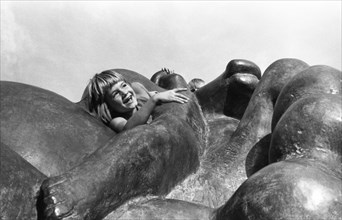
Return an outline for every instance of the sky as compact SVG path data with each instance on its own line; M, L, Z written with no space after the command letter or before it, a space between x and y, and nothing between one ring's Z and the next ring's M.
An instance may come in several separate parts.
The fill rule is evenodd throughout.
M47 89L63 96L73 102L79 101L90 78L95 74L107 69L120 68L132 70L150 78L156 72L165 67L180 74L188 81L194 78L201 78L207 83L222 74L228 62L234 59L247 59L258 65L262 72L275 61L282 58L297 58L311 65L327 65L342 70L341 47L341 1L255 1L44 1L1 1L1 80L20 82Z

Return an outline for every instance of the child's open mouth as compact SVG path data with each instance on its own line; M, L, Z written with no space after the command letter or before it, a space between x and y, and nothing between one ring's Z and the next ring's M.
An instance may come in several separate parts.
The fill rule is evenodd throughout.
M134 96L130 93L128 93L123 99L123 103L126 104L132 102L132 97Z

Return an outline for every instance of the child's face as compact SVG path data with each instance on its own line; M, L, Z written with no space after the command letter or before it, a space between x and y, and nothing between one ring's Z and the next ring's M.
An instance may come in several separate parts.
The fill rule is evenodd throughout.
M107 103L108 107L117 112L122 113L128 112L132 110L137 106L137 102L136 95L134 91L130 85L123 81L119 81L119 82L113 85L107 92L105 96L105 102Z

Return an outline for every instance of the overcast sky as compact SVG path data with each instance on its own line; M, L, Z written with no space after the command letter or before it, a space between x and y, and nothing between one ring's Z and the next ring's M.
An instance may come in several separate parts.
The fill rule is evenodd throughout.
M11 2L1 1L1 79L32 84L55 92L74 102L79 101L87 82L95 73L114 68L123 68L133 70L149 78L164 66L181 74L188 81L194 78L201 78L207 82L211 81L223 72L227 63L233 59L247 59L257 64L263 72L270 64L278 59L291 57L300 59L311 65L325 64L341 70L341 1L102 1L63 1Z

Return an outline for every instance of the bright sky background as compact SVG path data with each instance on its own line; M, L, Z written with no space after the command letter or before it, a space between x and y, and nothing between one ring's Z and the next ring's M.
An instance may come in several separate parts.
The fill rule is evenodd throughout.
M74 102L79 101L87 82L95 73L114 68L123 68L133 70L149 78L161 68L166 67L182 75L188 81L194 78L201 78L207 82L211 81L223 72L227 63L233 59L247 59L257 64L263 72L271 63L281 58L298 58L312 65L325 64L341 70L341 1L102 1L38 1L34 2L26 1L1 1L1 79L32 84L55 92Z

